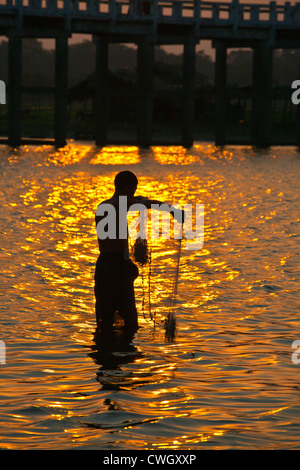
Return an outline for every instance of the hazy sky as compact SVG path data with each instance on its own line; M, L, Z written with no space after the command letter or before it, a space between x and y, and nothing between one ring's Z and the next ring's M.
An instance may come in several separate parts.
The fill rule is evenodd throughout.
M211 46L211 41L203 41L195 48L198 50L204 50L208 55L214 56L214 51ZM82 34L78 34L72 36L69 41L70 44L78 43L87 39L91 40L91 36ZM263 4L265 5L270 4L271 0L240 0L239 3L242 4L244 3L249 4ZM182 46L163 46L169 52L175 53L177 54L182 52ZM50 48L50 49L54 48L54 40L44 40L42 41L45 48ZM224 3L224 1L227 3L231 3L231 0L215 0L215 3ZM275 2L279 5L283 5L286 0L278 0ZM294 5L298 0L290 0L291 5Z

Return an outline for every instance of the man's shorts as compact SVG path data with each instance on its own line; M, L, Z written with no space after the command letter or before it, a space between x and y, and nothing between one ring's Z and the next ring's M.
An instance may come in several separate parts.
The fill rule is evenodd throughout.
M134 281L137 277L139 272L137 266L130 260L126 260L121 253L101 253L97 260L95 274L95 286L94 286L96 302L96 315L97 325L103 329L108 328L112 328L114 321L114 314L117 311L124 321L125 327L134 328L138 328L137 312L135 303L134 286Z

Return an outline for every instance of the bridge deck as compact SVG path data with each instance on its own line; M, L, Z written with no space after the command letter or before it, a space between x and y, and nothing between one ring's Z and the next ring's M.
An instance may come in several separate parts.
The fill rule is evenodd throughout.
M69 36L74 32L80 32L94 34L100 33L121 34L151 34L155 37L159 34L171 31L171 36L177 36L174 26L178 27L179 37L183 28L192 29L195 39L205 38L232 37L261 39L261 32L269 35L270 31L290 30L300 32L300 2L292 6L288 1L283 5L279 5L275 2L264 4L240 3L236 0L217 3L213 1L195 0L46 0L0 0L0 33L9 34L13 31L19 30L20 34L25 31L36 28L40 21L41 36L55 36L54 31L61 30L62 26L59 20L63 20L64 28Z
M55 38L55 107L54 132L56 146L65 145L67 113L67 100L68 38L74 33L93 34L96 47L94 125L96 145L106 145L108 137L108 46L110 42L130 42L138 44L137 53L137 141L139 145L150 146L152 141L154 48L154 44L183 44L182 113L182 143L187 147L193 144L194 112L194 83L195 77L196 43L203 39L211 39L216 50L215 83L216 96L215 105L215 140L218 146L226 144L227 100L226 95L227 49L231 47L251 47L253 51L253 83L251 144L268 147L272 139L271 112L272 57L274 48L300 48L300 3L279 5L273 1L267 4L241 3L237 0L219 2L206 0L0 0L0 34L9 37L8 133L10 145L19 145L22 139L21 112L22 88L22 37ZM300 132L296 139L300 146Z

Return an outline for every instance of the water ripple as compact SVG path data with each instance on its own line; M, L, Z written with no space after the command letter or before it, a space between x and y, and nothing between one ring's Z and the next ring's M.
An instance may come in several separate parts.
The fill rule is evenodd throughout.
M0 218L2 227L1 256L1 339L6 343L6 364L0 364L0 404L1 448L27 449L299 449L299 400L298 365L292 362L292 342L298 339L300 290L299 285L299 154L293 148L275 148L264 154L242 147L219 149L209 144L199 144L188 150L177 147L156 147L141 152L137 147L108 147L100 150L94 146L69 143L64 149L55 151L50 147L24 147L8 152L4 146L0 150ZM140 329L132 336L117 332L112 338L99 337L95 331L93 284L94 267L98 252L94 223L94 212L99 202L113 191L113 177L117 171L131 167L139 177L139 193L178 203L203 203L205 207L205 244L200 252L182 250L178 296L176 307L177 331L173 342L165 338L164 321L171 296L175 267L176 245L165 240L151 240L152 259L151 272L145 267L136 283L136 292Z

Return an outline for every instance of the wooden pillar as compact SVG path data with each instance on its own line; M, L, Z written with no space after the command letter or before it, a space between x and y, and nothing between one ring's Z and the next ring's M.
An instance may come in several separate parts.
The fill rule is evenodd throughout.
M154 63L154 45L150 38L144 36L138 44L137 61L137 135L138 145L145 148L149 147L152 143L153 107L153 85Z
M95 141L97 146L104 146L107 144L108 132L108 123L109 101L108 94L109 90L108 85L108 76L109 72L108 63L108 50L109 44L107 38L98 37L94 37L94 41L96 45L95 83L94 113L95 127Z
M227 78L227 49L225 44L221 42L215 43L215 52L216 50L215 59L215 144L218 146L222 146L226 144L226 124L228 117L227 98L226 94Z
M195 44L194 39L190 38L184 43L183 64L183 74L182 111L183 109L182 118L182 145L187 148L192 147L194 140L194 98L195 76Z
M260 43L255 46L253 50L253 77L252 116L252 144L258 147L268 147L271 143L272 115L272 64L273 50L264 43Z
M9 38L8 53L8 70L9 74L8 83L8 143L12 146L18 146L21 142L21 124L22 102L22 37L12 36Z
M63 147L66 143L67 108L68 98L67 94L68 92L68 37L56 37L55 64L55 106L54 127L55 145L58 147Z

